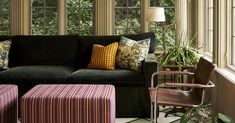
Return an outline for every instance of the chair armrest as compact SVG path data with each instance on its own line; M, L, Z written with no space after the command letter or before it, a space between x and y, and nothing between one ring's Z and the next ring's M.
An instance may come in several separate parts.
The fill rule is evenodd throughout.
M174 71L160 71L156 73L153 74L160 75L194 75L194 73L188 72Z
M158 88L167 87L183 87L198 88L211 88L216 86L210 81L208 85L199 84L189 83L163 83L158 85Z
M149 87L150 86L151 78L152 74L157 71L157 65L158 65L156 61L155 56L154 54L148 54L145 58L145 60L143 62L143 74L145 79L145 83L146 83L145 87ZM156 86L157 85L157 81L155 81ZM157 80L156 78L155 80Z
M151 81L151 87L155 87L153 86L157 84L153 83L153 80L156 75L194 75L194 73L188 72L174 71L158 71L160 72L155 72L152 74Z

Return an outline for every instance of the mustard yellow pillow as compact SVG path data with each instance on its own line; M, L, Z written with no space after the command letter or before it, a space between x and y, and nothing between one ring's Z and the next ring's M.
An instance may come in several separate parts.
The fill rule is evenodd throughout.
M98 44L94 44L92 50L92 54L90 62L88 66L88 68L101 69L107 69L111 70L115 69L115 62L116 54L118 46L118 42L115 42L106 46L103 46Z

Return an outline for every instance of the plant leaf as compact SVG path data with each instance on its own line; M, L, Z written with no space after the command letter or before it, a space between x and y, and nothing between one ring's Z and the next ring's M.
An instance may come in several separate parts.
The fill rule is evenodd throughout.
M221 113L218 114L219 119L223 121L225 123L232 123L233 122L231 118Z

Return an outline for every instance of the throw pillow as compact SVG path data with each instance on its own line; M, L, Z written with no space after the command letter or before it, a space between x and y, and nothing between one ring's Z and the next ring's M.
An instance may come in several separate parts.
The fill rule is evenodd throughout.
M108 69L112 70L115 69L115 62L116 54L118 46L118 42L115 42L106 46L103 46L98 44L94 44L92 49L92 53L91 60L88 66L88 68L101 69Z
M125 69L129 69L135 71L140 71L141 67L141 63L144 59L145 57L148 53L150 45L150 39L145 39L140 41L136 41L122 36L120 42L119 41L119 46L117 52L116 62L119 67Z
M11 41L9 40L5 40L7 41L1 41L0 44L0 68L3 69L7 69L8 67L8 57L11 44Z

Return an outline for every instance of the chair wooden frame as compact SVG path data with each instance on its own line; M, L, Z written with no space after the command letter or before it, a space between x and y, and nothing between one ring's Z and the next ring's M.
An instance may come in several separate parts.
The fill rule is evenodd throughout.
M215 87L215 86L209 79L210 79L215 67L213 64L211 64L210 69L211 69L209 75L208 73L208 83L207 80L204 82L202 82L207 84L193 83L163 83L159 84L155 89L154 82L154 78L155 76L164 75L183 75L194 76L195 79L194 73L189 72L171 71L161 71L153 73L151 79L151 87L149 87L150 96L151 100L151 114L150 118L151 118L150 122L153 123L157 122L157 111L158 105L171 106L190 107L197 107L205 103L205 91L206 89ZM165 103L161 103L158 98L159 97L158 93L161 88L171 88L174 87L185 87L192 88L188 91L184 91L184 92L191 93L196 89L202 89L202 94L200 102L196 104L192 104L176 103L172 102L169 104ZM200 60L204 60L206 59L201 58ZM183 91L181 90L176 90L179 91Z

